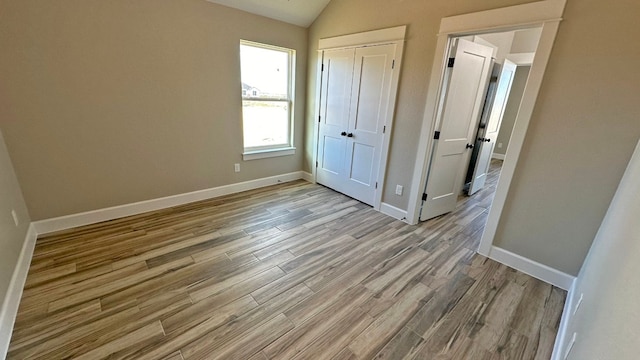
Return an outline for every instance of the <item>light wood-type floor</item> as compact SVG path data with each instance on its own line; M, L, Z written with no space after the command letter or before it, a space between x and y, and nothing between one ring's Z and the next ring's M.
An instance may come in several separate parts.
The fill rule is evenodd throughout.
M472 197L462 197L454 213L414 226L395 220L343 195L323 187L299 181L52 234L38 239L10 347L9 359L251 359L549 359L565 298L565 292L474 253L484 226L500 162L493 166L489 187Z

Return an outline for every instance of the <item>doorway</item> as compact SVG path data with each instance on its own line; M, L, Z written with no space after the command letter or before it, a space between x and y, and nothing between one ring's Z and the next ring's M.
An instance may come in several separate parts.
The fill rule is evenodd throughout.
M501 132L509 132L501 148L508 144L510 129L501 129L501 123L514 124L526 80L522 81L521 75L515 89L514 85L518 64L525 55L533 59L540 37L541 27L490 33L453 38L449 49L445 80L442 85L437 129L434 134L432 156L425 185L425 199L422 205L420 220L424 221L454 211L460 193L472 196L485 187L498 137Z
M547 0L481 12L450 17L442 19L435 53L417 156L412 185L410 202L407 214L408 223L418 223L423 203L424 189L431 162L434 156L435 132L440 126L441 109L439 105L442 95L443 85L446 81L445 72L451 42L456 38L473 35L475 36L500 31L509 31L535 27L541 27L540 37L522 99L497 186L495 196L489 214L478 252L492 258L493 241L513 176L518 158L523 145L527 129L535 104L536 99L564 10L566 0Z

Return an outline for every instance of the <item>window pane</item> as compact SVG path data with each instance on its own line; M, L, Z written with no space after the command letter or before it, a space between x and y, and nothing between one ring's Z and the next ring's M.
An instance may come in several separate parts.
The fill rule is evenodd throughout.
M268 49L246 45L241 45L241 73L242 79L243 95L251 97L288 99L289 79L289 52Z
M244 148L261 147L267 147L277 145L282 145L287 146L289 143L289 129L290 119L288 102L278 101L243 101L243 114Z
M245 41L241 41L240 48L242 92L243 104L243 138L245 151L275 149L292 146L291 132L293 100L291 96L293 74L292 69L295 51L287 49Z

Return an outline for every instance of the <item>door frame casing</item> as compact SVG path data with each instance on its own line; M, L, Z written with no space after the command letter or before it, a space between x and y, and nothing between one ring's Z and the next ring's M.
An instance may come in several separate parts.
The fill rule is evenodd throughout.
M420 136L407 213L407 222L414 224L418 223L422 201L422 192L424 188L433 146L433 133L436 128L438 119L438 102L442 88L447 56L450 42L454 37L484 33L515 30L540 26L542 27L540 39L531 68L514 128L493 201L478 252L484 255L489 254L521 150L546 68L562 17L567 0L545 0L526 4L443 18L441 21L428 90L423 121Z
M391 102L388 107L385 116L385 124L386 128L382 136L380 163L378 168L378 172L375 176L378 186L375 192L373 208L379 211L381 205L388 159L389 150L397 96L406 32L406 25L395 27L320 39L318 47L318 57L316 69L316 103L313 120L315 124L313 128L313 151L312 176L313 182L317 182L317 173L319 134L319 124L318 120L320 115L322 80L322 73L321 68L324 60L323 55L324 51L329 50L345 49L390 44L396 45L394 57L395 63L394 70L392 74L390 93L389 98Z

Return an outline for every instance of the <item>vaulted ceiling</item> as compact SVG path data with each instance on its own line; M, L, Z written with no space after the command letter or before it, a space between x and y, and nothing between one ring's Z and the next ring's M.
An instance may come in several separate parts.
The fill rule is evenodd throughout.
M331 0L206 0L208 1L274 19L304 27L308 27L318 16L329 2Z

